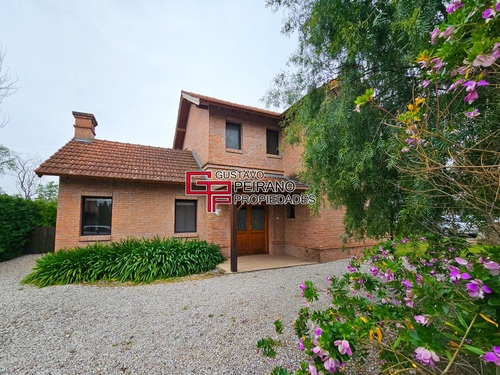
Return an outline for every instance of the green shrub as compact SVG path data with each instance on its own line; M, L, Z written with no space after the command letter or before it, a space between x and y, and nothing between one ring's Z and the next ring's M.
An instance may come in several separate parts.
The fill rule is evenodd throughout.
M37 205L33 201L23 198L5 195L0 195L0 261L8 260L21 255L24 247L29 240L29 236L31 232L37 225L39 217Z
M8 260L21 255L25 246L30 241L30 235L34 228L38 226L55 226L57 207L57 202L53 201L49 202L41 200L37 200L33 201L29 199L1 194L0 197L0 261Z
M41 287L73 283L88 282L95 282L99 280L116 280L121 282L132 281L137 283L144 282L148 283L158 279L165 279L171 277L179 277L209 271L224 260L218 245L197 240L161 239L157 237L153 239L128 239L106 244L96 243L83 248L76 248L50 253L37 260L34 271L24 279L23 283L35 284Z

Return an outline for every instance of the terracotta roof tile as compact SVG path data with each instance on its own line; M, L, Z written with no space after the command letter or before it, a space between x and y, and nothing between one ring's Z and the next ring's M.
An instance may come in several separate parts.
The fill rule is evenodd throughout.
M185 181L185 171L196 171L200 169L191 151L164 148L116 142L95 139L91 142L77 141L73 140L69 142L43 163L34 171L40 176L44 175L65 176L82 176L157 182L170 182L181 183Z
M218 104L222 106L227 107L243 110L254 112L273 117L280 118L283 114L276 112L267 110L259 108L230 102L215 98L197 94L182 90L182 93L198 98L203 101L205 101L214 104Z

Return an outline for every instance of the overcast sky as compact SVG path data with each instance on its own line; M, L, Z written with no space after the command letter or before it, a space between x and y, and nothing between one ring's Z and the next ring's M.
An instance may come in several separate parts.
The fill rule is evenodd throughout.
M0 45L5 55L1 74L8 72L18 88L14 94L4 100L0 108L0 116L8 119L8 123L0 132L0 144L20 153L35 155L45 160L74 136L72 111L93 113L98 121L97 138L116 141L166 147L172 147L180 94L184 90L252 106L263 107L261 100L275 74L284 69L288 58L297 46L296 40L287 38L280 33L283 15L265 7L265 0L56 0L0 0ZM0 177L0 187L8 193L16 193L13 176Z

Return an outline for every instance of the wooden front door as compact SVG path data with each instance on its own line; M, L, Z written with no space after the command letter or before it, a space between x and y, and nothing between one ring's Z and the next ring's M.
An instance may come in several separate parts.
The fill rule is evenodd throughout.
M268 254L267 237L267 206L244 206L237 212L237 248L239 256L247 255L264 254Z

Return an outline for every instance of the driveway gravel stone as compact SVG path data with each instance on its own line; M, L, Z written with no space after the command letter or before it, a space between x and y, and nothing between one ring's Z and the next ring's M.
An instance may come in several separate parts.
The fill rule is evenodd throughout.
M340 275L346 271L347 260L304 266L224 275L217 277L171 283L125 286L68 285L39 288L19 283L30 271L39 255L27 255L0 264L0 374L268 374L275 365L281 365L294 369L303 355L297 347L292 325L301 306L299 283L306 280L317 282L319 287L326 288L328 276ZM276 362L271 363L256 352L256 343L261 337L274 336L273 321L278 315L286 327Z

